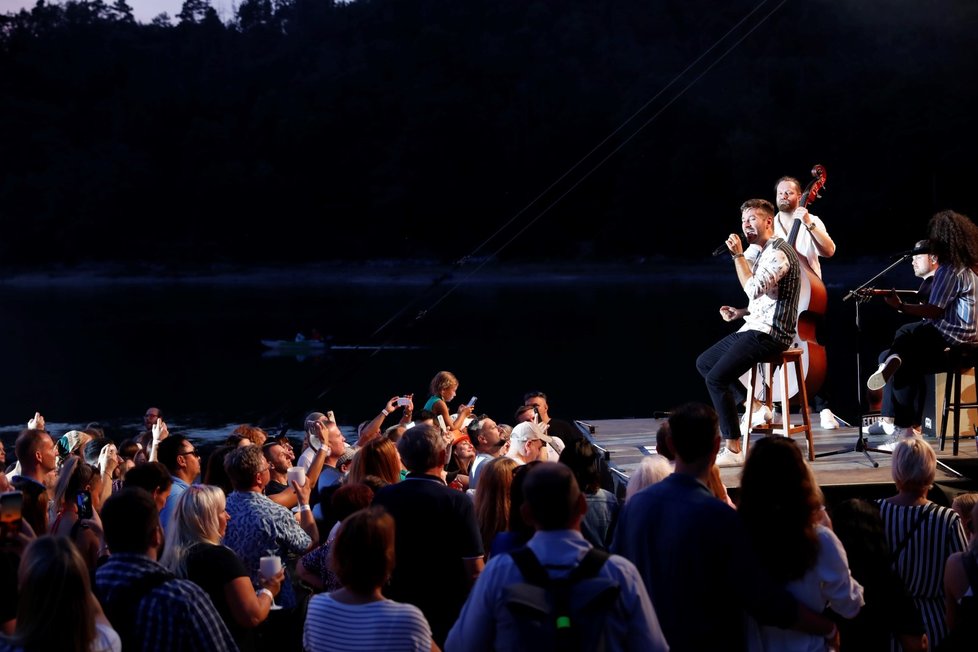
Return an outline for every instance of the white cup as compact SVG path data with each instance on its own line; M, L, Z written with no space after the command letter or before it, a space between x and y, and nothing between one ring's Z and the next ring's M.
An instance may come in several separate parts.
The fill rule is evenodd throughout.
M281 571L282 567L281 558L278 556L264 556L260 558L259 572L261 576L267 579L276 576Z
M298 466L294 467L290 467L287 471L287 480L290 485L293 480L300 486L304 486L306 479L306 471L304 467Z

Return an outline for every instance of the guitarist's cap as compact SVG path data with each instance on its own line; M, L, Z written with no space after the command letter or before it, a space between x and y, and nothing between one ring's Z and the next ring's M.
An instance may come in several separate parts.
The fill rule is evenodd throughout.
M932 253L932 249L930 245L930 240L924 239L918 241L910 252L911 255L926 254Z

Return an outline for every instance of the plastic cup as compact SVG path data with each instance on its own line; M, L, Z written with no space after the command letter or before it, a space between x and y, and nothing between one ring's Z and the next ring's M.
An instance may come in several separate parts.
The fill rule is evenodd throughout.
M278 556L265 556L260 558L260 562L259 571L262 577L271 578L278 574L282 568L281 558Z
M306 479L306 472L305 467L297 466L295 467L290 467L287 471L287 480L290 484L294 481L300 486L304 486Z

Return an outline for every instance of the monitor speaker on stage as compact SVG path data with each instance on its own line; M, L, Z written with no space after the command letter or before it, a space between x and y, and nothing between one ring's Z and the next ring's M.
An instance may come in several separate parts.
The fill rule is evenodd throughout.
M939 436L940 424L944 398L945 384L948 380L948 375L944 373L940 373L925 376L926 389L922 417L922 431L925 436ZM976 393L975 370L972 368L962 374L961 402L976 402ZM964 436L975 431L973 426L978 424L978 409L961 410L960 424L961 432ZM948 439L952 438L953 414L949 412L948 419Z

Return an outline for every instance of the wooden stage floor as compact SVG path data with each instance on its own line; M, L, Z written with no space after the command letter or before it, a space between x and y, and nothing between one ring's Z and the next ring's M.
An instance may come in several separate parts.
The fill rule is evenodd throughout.
M664 418L635 419L583 420L578 422L582 427L593 426L592 442L610 452L610 465L626 476L639 464L644 456L654 453L655 435ZM870 452L869 457L879 465L875 468L863 452L854 451L817 458L811 465L817 481L822 488L852 485L878 485L877 490L886 492L893 487L889 454ZM958 457L951 456L952 442L949 437L943 452L939 450L939 439L925 438L934 448L939 461L935 482L971 490L978 489L978 454L974 436L960 438ZM845 428L827 430L814 425L813 434L816 455L853 448L857 439L857 428ZM721 468L721 475L726 486L732 489L739 487L741 467ZM807 442L803 433L793 435L807 458ZM940 467L942 463L966 476L962 479ZM792 423L797 423L797 416L793 415ZM754 434L751 441L763 435ZM879 438L869 439L871 445Z

